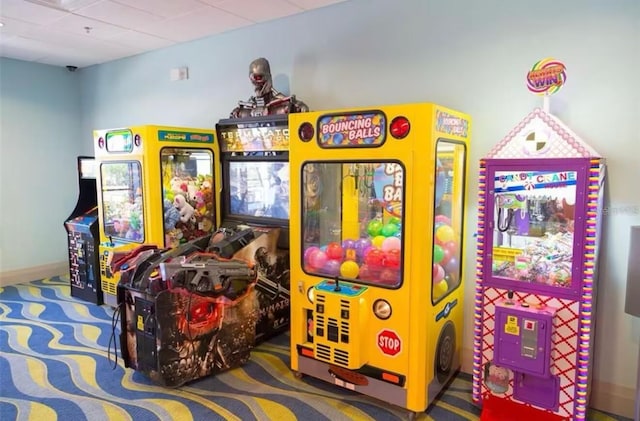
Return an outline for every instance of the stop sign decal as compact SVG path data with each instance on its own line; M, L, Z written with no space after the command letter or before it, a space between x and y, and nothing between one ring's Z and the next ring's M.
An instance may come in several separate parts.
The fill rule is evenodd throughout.
M401 352L402 343L399 337L396 332L386 329L384 329L378 333L377 338L377 344L381 351L385 354L391 356L395 356Z

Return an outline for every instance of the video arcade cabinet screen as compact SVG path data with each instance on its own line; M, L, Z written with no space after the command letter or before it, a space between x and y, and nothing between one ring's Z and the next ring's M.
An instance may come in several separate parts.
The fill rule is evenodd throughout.
M81 179L96 179L96 163L94 158L81 158L79 161L79 170Z
M228 206L228 213L235 216L282 219L289 220L290 197L289 190L290 183L289 176L289 163L285 161L228 161L228 184L229 188L226 193Z

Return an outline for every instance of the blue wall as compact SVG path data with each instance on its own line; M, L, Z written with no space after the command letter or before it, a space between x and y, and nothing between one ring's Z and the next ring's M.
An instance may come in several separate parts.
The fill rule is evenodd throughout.
M634 390L640 323L623 312L629 226L640 224L640 180L638 121L640 114L640 85L637 75L640 64L640 3L635 0L541 0L534 2L435 0L352 0L329 7L82 70L75 74L42 66L2 61L2 197L2 258L16 267L66 259L62 221L75 202L74 156L79 153L92 154L92 129L147 124L212 127L218 119L226 117L237 101L252 95L247 73L249 62L260 55L270 59L277 89L296 94L314 109L325 109L420 101L436 102L469 113L473 117L472 162L477 162L530 111L541 104L541 99L527 92L524 75L537 60L551 55L567 64L568 84L552 97L551 111L609 160L609 200L601 262L595 378L604 383ZM464 348L472 349L472 313L475 240L469 232L467 268L467 310ZM5 114L5 92L30 98L45 95L22 112L20 106L10 104ZM467 225L475 227L477 180L471 179ZM169 69L188 65L190 79L171 83ZM16 247L14 243L37 240L32 247ZM6 140L5 120L9 120L11 141ZM5 84L18 85L22 79L27 80L23 89ZM43 84L56 91L44 95ZM80 86L80 111L76 102ZM13 152L7 159L4 148ZM14 217L6 219L8 209Z
M58 263L66 259L67 241L63 223L74 209L78 193L76 157L83 145L80 127L80 86L77 74L71 73L64 68L0 58L0 273L36 266Z

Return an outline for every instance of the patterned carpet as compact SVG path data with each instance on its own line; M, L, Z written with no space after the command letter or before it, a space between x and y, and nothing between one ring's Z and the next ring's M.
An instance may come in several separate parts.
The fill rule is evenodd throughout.
M129 420L141 421L154 420L198 421L203 420L279 420L407 420L406 411L311 378L296 379L289 368L289 337L285 334L262 344L253 350L250 362L244 366L215 376L199 380L177 389L168 389L154 385L144 375L124 367L121 359L114 361L112 334L113 310L107 306L96 306L70 297L68 278L56 277L0 289L0 420L76 421ZM470 403L471 378L465 374L460 374L436 403L416 419L449 421L478 420L480 411ZM623 420L593 410L589 419L600 421Z

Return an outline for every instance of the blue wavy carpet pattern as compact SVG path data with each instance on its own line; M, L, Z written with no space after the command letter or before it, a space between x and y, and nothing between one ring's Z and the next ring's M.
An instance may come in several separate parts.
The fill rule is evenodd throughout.
M289 367L289 336L285 333L252 349L251 361L242 367L192 382L179 388L171 389L155 385L145 376L124 366L122 360L114 358L113 311L110 307L93 305L70 296L68 277L54 277L28 283L0 288L0 420L75 421L130 420L134 421L169 420L183 421L218 420L306 420L407 420L407 411L312 378L296 379ZM479 419L479 410L470 403L471 380L468 375L460 374L445 392L418 420L462 421ZM594 411L589 418L600 421L608 421L617 419Z

